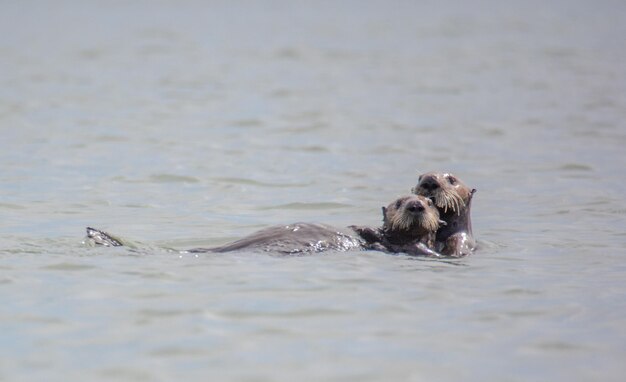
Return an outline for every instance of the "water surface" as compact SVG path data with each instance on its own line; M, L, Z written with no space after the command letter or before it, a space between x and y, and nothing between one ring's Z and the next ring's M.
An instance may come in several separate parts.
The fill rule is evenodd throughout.
M626 119L626 8L621 1L479 2L392 1L295 3L284 1L245 2L157 1L5 2L0 6L0 282L1 293L0 380L92 380L165 381L177 379L237 381L607 380L619 381L626 371L625 217ZM432 170L452 171L476 189L473 219L481 250L469 259L438 261L364 251L284 258L245 252L226 255L182 255L170 250L222 244L269 225L305 221L340 225L380 225L380 206L411 190L419 173ZM100 227L140 244L138 249L89 247L82 243L86 225Z

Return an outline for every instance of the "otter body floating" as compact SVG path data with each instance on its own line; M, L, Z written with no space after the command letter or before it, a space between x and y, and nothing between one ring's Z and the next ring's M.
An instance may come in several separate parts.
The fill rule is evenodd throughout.
M359 226L351 226L346 229L341 229L324 224L308 223L296 223L288 225L274 226L261 230L234 242L221 246L210 248L195 248L183 252L200 253L205 252L222 253L243 250L257 250L285 254L302 254L320 252L328 250L346 251L354 249L369 249L390 252L402 252L411 255L440 256L434 248L437 229L443 222L439 220L439 211L427 197L414 195L408 195L395 200L383 209L383 226L377 229ZM122 241L103 231L88 227L87 236L94 244L106 246L123 246Z

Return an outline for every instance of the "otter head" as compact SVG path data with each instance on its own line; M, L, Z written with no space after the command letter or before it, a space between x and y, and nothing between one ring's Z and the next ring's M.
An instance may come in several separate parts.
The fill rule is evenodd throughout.
M391 203L387 207L383 207L383 231L386 236L394 241L404 241L419 240L425 235L436 232L440 225L446 223L439 219L439 212L431 200L423 196L417 195L402 196Z
M424 196L431 199L435 204L441 213L447 214L450 211L460 216L469 205L473 194L476 190L468 187L457 177L449 173L444 173L429 172L419 176L418 183L412 190L414 194Z

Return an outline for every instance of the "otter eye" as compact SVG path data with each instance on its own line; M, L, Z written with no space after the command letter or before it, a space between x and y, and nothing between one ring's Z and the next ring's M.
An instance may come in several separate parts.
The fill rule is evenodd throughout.
M457 180L454 177L450 176L448 178L449 183L453 185L455 184Z

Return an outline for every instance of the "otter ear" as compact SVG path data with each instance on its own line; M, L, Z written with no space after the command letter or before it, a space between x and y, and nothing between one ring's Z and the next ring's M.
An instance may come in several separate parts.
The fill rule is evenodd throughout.
M439 225L442 226L447 226L447 223L445 221L441 220L439 220Z
M469 197L467 203L468 205L472 200L474 195L477 190L476 189L472 189L470 192Z
M423 176L423 174L421 175L419 175L418 180L418 182L422 180Z
M383 223L385 226L387 222L386 211L387 211L386 207L383 206L382 209L383 219Z

